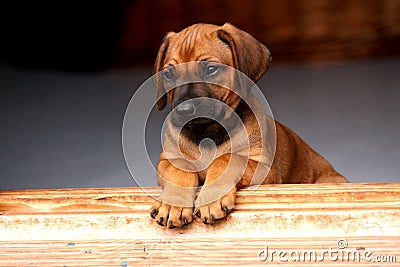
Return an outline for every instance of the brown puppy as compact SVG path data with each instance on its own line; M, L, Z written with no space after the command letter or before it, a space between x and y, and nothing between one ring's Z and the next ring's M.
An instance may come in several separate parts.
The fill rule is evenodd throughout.
M312 149L291 130L266 116L255 96L237 93L225 87L237 87L237 77L220 63L244 72L252 81L257 82L268 69L271 57L268 49L249 34L229 24L218 26L207 24L195 24L177 33L169 33L160 48L155 64L154 73L165 71L156 81L158 101L155 106L160 110L166 106L168 99L173 109L169 118L162 151L157 168L159 177L158 181L163 190L159 200L156 200L151 209L151 215L160 225L172 228L186 225L192 221L194 207L194 214L201 218L204 223L213 223L227 216L233 210L237 190L254 184L253 176L264 184L289 183L335 183L348 182L345 178L336 172L326 160ZM205 77L217 77L224 74L227 86L197 83L182 84L174 88L178 76L189 75L186 73L199 73ZM202 96L221 101L236 112L223 111L211 102L205 101L199 102ZM210 138L215 144L214 149L209 149L201 141L205 138ZM185 66L186 74L178 65L189 62L201 62L196 65ZM204 162L209 162L200 167L193 162L204 156ZM214 120L208 119L208 115L219 118L226 127L222 126ZM244 128L240 128L236 122L234 113L242 120ZM248 140L248 150L241 146L243 139ZM203 186L196 200L196 188L199 184ZM197 118L188 122L195 113L202 114ZM227 126L232 133L227 132ZM244 101L242 96L248 98Z

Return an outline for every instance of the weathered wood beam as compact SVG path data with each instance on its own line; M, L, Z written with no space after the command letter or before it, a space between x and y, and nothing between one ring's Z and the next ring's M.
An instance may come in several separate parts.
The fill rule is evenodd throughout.
M322 255L324 250L335 249L341 252L362 254L372 252L371 261L358 260L364 265L381 266L375 256L388 257L385 266L398 266L400 262L400 183L386 184L332 184L310 185L275 185L263 186L256 190L241 190L238 194L236 209L227 219L215 225L205 225L198 220L186 227L173 229L167 229L159 226L149 216L152 197L138 188L74 189L0 191L0 266L129 266L166 264L179 266L198 265L259 265L278 266L294 264L300 266L308 266L316 262L305 261L295 262L288 253L315 250L320 256L316 263L325 266L346 266L359 262L330 259L328 254ZM159 188L146 188L152 196L159 194ZM279 252L286 252L287 262L277 256ZM338 243L347 244L346 248L340 248ZM261 261L268 254L268 259ZM274 250L276 255L270 255Z

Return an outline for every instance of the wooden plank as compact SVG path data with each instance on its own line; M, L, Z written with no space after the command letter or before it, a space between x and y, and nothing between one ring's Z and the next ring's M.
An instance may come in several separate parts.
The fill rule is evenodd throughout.
M149 216L152 197L160 193L158 188L146 188L147 193L138 188L76 189L0 191L0 266L130 266L163 265L181 266L256 265L280 266L285 265L308 266L312 265L343 266L358 264L369 266L400 266L400 183L393 184L275 185L263 186L256 190L241 190L238 194L236 210L225 220L215 225L205 225L197 220L185 228L168 229L160 227ZM356 254L360 256L359 260L334 259L327 254L329 250L344 254ZM308 260L308 253L305 259L296 261L296 255L313 251L317 257L316 262ZM368 259L362 259L365 253L372 253ZM286 257L278 258L279 253L286 253ZM262 261L267 254L268 258Z

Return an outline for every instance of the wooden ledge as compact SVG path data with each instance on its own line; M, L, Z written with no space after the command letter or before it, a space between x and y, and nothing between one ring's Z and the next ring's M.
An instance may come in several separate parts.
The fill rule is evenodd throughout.
M40 190L0 191L0 266L133 266L154 264L185 265L265 265L272 266L286 264L299 264L299 262L274 260L260 261L258 253L267 246L278 251L309 250L313 249L321 252L325 249L334 248L338 249L338 240L347 241L347 247L341 250L371 251L374 255L393 256L397 263L385 263L385 266L397 266L400 262L400 182L390 184L333 184L311 185L275 185L263 186L256 190L243 190L238 193L236 209L226 220L214 225L205 225L198 220L186 227L179 229L165 229L156 224L149 216L152 197L138 188L76 189ZM318 263L327 266L347 266L348 262L326 259ZM146 188L150 195L158 195L160 191L156 188ZM365 265L377 266L377 260L369 262L360 262ZM316 263L302 262L299 266L308 266Z

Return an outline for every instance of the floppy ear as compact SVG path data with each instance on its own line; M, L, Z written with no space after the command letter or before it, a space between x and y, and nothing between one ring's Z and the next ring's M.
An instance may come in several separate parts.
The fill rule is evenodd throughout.
M168 50L170 37L175 33L171 32L167 34L167 35L164 39L162 44L158 52L153 70L153 75L154 75L162 70L164 64L165 58L165 56ZM164 109L167 103L167 96L160 75L156 75L155 79L156 95L157 102L156 103L156 107L159 111L160 110Z
M228 23L225 23L217 32L218 36L223 42L227 43L232 51L235 67L236 68L247 75L249 78L255 82L257 82L267 70L269 66L272 59L270 52L267 47L262 44L251 35L243 31Z

